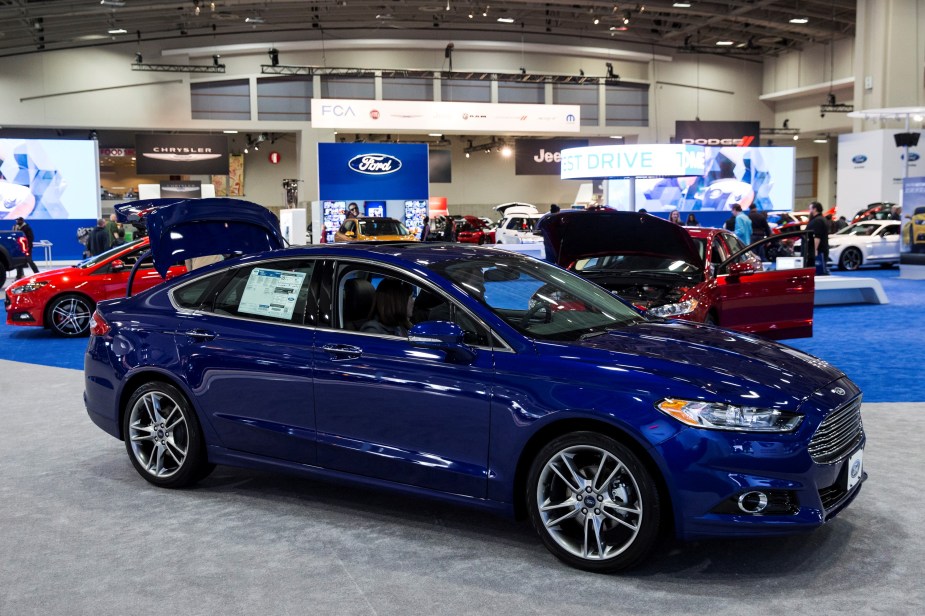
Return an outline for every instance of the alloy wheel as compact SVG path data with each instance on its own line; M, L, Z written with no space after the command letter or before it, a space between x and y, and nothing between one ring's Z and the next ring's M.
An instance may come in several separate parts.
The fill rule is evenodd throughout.
M150 391L140 397L131 408L129 420L127 437L130 441L132 454L142 469L151 476L161 479L172 477L183 467L188 455L190 443L190 435L185 416L177 402L162 392Z
M57 300L50 310L51 325L56 332L65 336L80 336L89 331L89 324L92 311L86 300L73 296Z

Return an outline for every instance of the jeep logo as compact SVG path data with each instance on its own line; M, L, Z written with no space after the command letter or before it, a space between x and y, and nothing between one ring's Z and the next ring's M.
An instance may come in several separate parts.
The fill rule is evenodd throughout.
M348 163L349 168L360 173L372 175L382 175L392 173L399 170L402 165L401 161L397 158L383 154L363 154L352 158Z
M865 155L856 155L851 159L853 164L861 164L865 163L868 159Z

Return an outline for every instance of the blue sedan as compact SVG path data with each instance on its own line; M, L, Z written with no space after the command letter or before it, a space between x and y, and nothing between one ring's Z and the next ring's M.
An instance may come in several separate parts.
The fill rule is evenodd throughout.
M637 564L650 553L660 534L673 531L682 539L728 536L763 536L811 530L827 522L855 498L864 480L861 392L842 372L820 360L780 344L700 324L646 317L600 287L552 265L493 248L407 243L362 244L283 248L271 221L250 220L223 244L219 239L235 215L218 201L177 212L168 205L152 213L150 228L155 261L209 253L227 255L233 242L271 249L200 268L138 295L100 303L93 317L85 364L87 411L99 428L124 441L130 461L145 480L168 489L189 485L205 477L216 464L293 472L334 481L388 489L530 518L544 544L557 558L582 569L613 572ZM190 217L209 233L196 236ZM219 214L194 217L197 207Z

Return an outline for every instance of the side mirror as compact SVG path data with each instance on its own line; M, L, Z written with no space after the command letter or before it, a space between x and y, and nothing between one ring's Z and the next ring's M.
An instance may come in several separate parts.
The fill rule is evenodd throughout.
M347 231L345 235L346 235L349 237L356 237L356 232L352 231Z
M119 272L125 269L125 264L121 259L117 259L112 261L110 265L110 270L113 272Z
M743 262L739 263L734 263L728 266L728 274L732 277L738 277L752 274L757 271L754 265L749 262Z
M464 343L464 333L460 326L454 323L445 321L426 321L413 326L407 336L412 346L429 350L444 351L449 359L463 363L469 363L475 358L476 352Z

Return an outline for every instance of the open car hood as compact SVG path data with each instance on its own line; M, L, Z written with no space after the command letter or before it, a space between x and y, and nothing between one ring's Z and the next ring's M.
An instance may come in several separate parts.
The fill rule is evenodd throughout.
M680 260L695 265L702 262L695 244L685 229L678 225L645 213L625 212L601 208L590 210L569 210L550 215L542 225L542 230L556 253L555 263L567 268L578 259L613 254L645 254Z
M155 270L164 277L171 266L187 259L218 254L247 254L283 248L285 244L276 218L269 210L252 202L223 198L203 199L155 199L129 202L116 205L115 210L120 221L143 225L147 228Z

